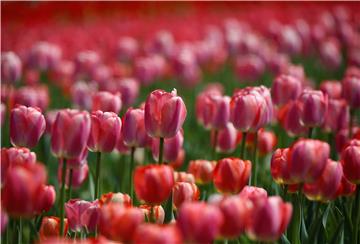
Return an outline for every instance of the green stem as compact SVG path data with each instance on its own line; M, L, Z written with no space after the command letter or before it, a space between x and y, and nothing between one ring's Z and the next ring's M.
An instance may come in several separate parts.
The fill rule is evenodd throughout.
M72 191L72 183L73 173L73 169L70 169L69 176L68 185L67 200L70 200L71 199Z
M134 159L135 147L132 147L131 149L131 153L129 172L129 179L130 193L131 201L132 199L133 203L135 202L133 198L134 198L133 181L133 177L134 163Z
M214 142L212 146L212 158L211 158L212 160L215 159L216 151L217 142L218 138L218 130L216 129L214 129Z
M171 191L171 193L166 204L165 217L164 223L166 224L170 223L172 219L173 207L173 200L172 196L173 194Z
M309 139L311 139L313 135L313 127L309 127L308 136Z
M160 138L159 145L159 151L158 164L162 164L163 158L164 141L164 138Z
M354 223L353 228L353 239L352 243L357 244L359 244L359 233L360 215L360 186L358 183L357 187L355 201L353 209L354 217L355 218L353 222Z
M294 194L293 200L294 212L292 218L291 223L289 227L289 232L290 242L293 244L300 244L300 237L301 233L300 229L301 225L302 209L300 197L301 192L296 194Z
M23 222L21 217L19 218L18 227L19 227L18 232L18 244L22 244L22 239L23 229L23 225L22 221Z
M255 133L254 144L253 161L253 180L252 185L256 186L257 184L258 165L257 160L257 147L258 141L257 130Z
M67 165L66 164L66 160L60 159L63 163L62 170L62 183L60 195L60 232L60 236L63 236L64 234L64 221L65 213L64 209L65 199L65 193L66 169Z
M247 132L243 132L242 134L242 138L240 152L240 158L243 159L244 159L245 145L247 134Z
M101 169L101 152L96 152L97 157L96 164L96 176L95 174L96 179L94 180L96 180L95 193L95 199L98 199L100 195L100 185Z

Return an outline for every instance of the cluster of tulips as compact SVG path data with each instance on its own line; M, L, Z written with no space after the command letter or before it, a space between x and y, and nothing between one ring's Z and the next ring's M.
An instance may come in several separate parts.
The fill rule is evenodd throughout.
M123 35L115 42L115 33L105 33L111 39L103 43L95 37L90 45L97 50L83 50L77 45L61 40L59 33L53 32L53 41L36 41L28 49L18 41L1 55L1 215L1 239L6 243L142 243L146 244L171 243L252 243L259 242L304 243L360 243L360 40L359 23L350 9L343 6L324 10L316 21L307 21L306 16L284 24L276 17L259 28L250 21L227 19L222 24L205 27L204 36L196 40L176 41L172 32L162 30L145 40ZM336 76L338 80L316 80L306 76L303 65L291 63L291 58L305 58L312 55L320 57L320 63L311 63L318 69ZM87 41L85 34L74 31L74 25L64 27L60 34L73 32L79 43ZM50 30L38 28L30 39L40 40ZM201 81L208 78L218 77L222 81L205 84Z

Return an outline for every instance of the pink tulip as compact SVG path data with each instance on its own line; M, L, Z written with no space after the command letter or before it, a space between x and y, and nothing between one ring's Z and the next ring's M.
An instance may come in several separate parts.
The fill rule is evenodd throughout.
M123 136L124 143L129 147L145 147L150 144L151 140L151 139L147 134L145 129L144 114L144 110L142 109L137 109L129 108L125 114L123 118L122 136Z
M351 182L355 184L359 184L360 182L360 140L354 139L353 139L346 145L341 154L341 164L342 162L345 177Z
M125 78L120 80L119 80L117 84L117 89L120 93L121 94L122 104L125 106L131 106L135 101L138 96L140 88L140 86L139 81L133 78Z
M120 112L122 106L121 97L120 93L114 94L113 94L109 92L102 91L95 93L92 97L92 110L95 111L100 110L106 112L113 112L117 114Z
M47 71L53 69L57 66L61 59L62 53L60 48L54 44L49 43L42 41L44 42L39 42L37 43L31 48L29 58L29 63L31 67L38 69L42 71Z
M343 98L347 100L348 103L351 108L359 108L360 106L360 77L351 77L347 76L349 77L345 77L342 82L343 92Z
M336 132L342 129L346 129L348 127L349 121L349 109L347 104L345 100L343 99L329 99L328 104L328 112L325 117L324 123L322 126L325 130L326 131Z
M10 51L10 52L1 53L1 80L5 83L13 83L19 80L21 76L22 68L22 64L20 59L14 52Z
M38 200L37 199L37 204L36 209L37 213L41 214L42 212L46 212L50 210L54 204L55 203L56 195L55 189L53 186L49 185L43 185L40 189L37 196Z
M74 231L81 231L83 230L94 231L98 223L100 211L98 200L91 202L86 201L78 199L73 199L65 203L65 208L66 216L68 220L69 228Z
M134 38L125 36L120 39L117 44L117 51L118 55L117 55L122 62L129 62L133 61L136 56L138 55L140 47L139 49L139 46L138 41Z
M45 119L40 110L36 108L21 106L17 106L16 108L12 109L10 117L10 136L11 142L14 146L23 147L31 147L29 148L35 147L46 128L46 124Z
M12 105L16 105L18 104L30 107L37 107L44 111L46 110L49 104L49 94L48 87L43 85L38 85L40 86L24 86L20 88L14 92L13 99L11 107L15 107Z
M249 200L254 203L259 200L264 199L266 199L268 196L267 191L264 189L259 187L249 186L245 186L239 194L240 197L245 199Z
M166 162L171 162L176 160L182 148L184 139L183 133L180 129L175 136L170 138L166 138L164 141L163 161ZM152 142L152 150L153 158L157 161L158 161L159 147L159 140L161 139L153 139Z
M91 83L86 83L82 81L77 81L71 88L71 98L73 103L78 109L91 110L92 106L92 99L93 93L94 95L96 91L96 87L95 84Z
M312 127L321 126L323 122L327 112L328 102L327 95L324 95L321 91L311 90L304 90L302 94L301 94L299 98L300 114L300 119L303 124L308 127Z
M265 69L265 65L262 59L258 56L253 54L250 54L246 56L242 56L236 60L236 65L235 69L239 80L244 81L254 81L260 78L260 76L264 73Z
M5 211L1 208L3 207L0 207L0 233L2 234L7 227L7 223L8 225L9 218L6 212L3 212Z
M94 51L88 50L86 50L78 53L75 60L75 69L77 78L80 79L90 80L92 77L94 73L96 68L100 65L100 57L98 53Z
M84 183L88 176L89 170L88 164L87 164L86 160L83 161L86 161L82 164L80 166L71 168L70 164L68 164L70 160L67 160L67 164L69 165L66 170L66 176L65 181L66 186L69 186L70 184L70 170L72 170L72 179L71 184L73 188L77 188L81 186ZM58 176L58 181L61 186L62 182L62 164L59 164L57 176Z
M342 95L342 86L341 82L334 80L324 80L320 85L320 90L325 94L327 94L330 99L340 99Z
M301 113L300 109L300 105L298 101L290 101L278 111L278 119L280 123L283 128L287 133L290 136L303 135L308 131L306 127L301 123L300 119Z
M271 91L273 102L278 105L282 105L286 103L291 100L295 100L300 94L302 90L302 82L298 79L295 77L287 75L281 75L277 77L276 77L272 85Z
M226 126L226 127L218 131L217 139L216 144L216 149L218 152L227 153L233 152L236 148L237 144L237 131L230 121ZM215 142L214 133L212 133L212 136L213 146Z

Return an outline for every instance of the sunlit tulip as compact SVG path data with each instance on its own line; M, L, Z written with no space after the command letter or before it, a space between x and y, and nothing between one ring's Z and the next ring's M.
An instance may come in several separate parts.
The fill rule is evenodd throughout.
M267 191L264 189L259 187L249 186L245 186L239 194L240 197L251 201L254 202L258 201L258 200L267 198L268 196Z
M39 236L40 240L45 240L50 238L53 237L59 236L60 230L60 220L58 217L50 216L49 217L45 216L44 216L42 220L39 232ZM68 222L66 218L65 220L65 233L67 233L68 227Z
M176 89L169 93L162 90L154 90L148 97L146 101L145 108L145 127L148 134L153 137L160 138L170 138L175 136L182 126L185 120L186 114L186 108L184 103L181 97L177 96Z
M171 193L174 182L173 170L170 166L164 165L149 165L137 167L135 171L134 178L135 192L138 198L144 201L149 204L155 205L160 204L168 198Z
M287 103L288 101L297 99L297 98L300 94L302 90L302 82L298 79L295 77L288 75L281 75L277 77L274 79L271 90L272 97L274 104L278 105L282 105Z
M226 158L219 160L214 170L214 182L215 186L220 192L234 194L239 193L248 182L251 171L251 162L247 160L244 161L238 158Z
M178 208L185 202L198 200L200 196L200 192L198 188L195 183L181 182L176 182L173 188L173 202L175 207Z
M196 183L201 184L206 184L213 180L213 172L216 165L216 161L212 161L204 160L198 159L200 160L193 160L189 162L188 171L188 173L191 173L195 178Z
M298 102L299 100L300 112L300 119L303 124L308 127L312 127L321 126L325 118L327 112L328 102L327 95L324 95L321 91L311 90L304 90L300 96Z
M30 148L35 147L46 128L46 124L45 119L40 110L36 108L22 106L18 106L11 110L10 119L10 138L11 142L14 146L21 147L28 147Z
M325 94L327 94L330 99L340 99L342 95L342 83L336 80L324 80L320 85L320 90Z
M147 243L151 244L155 243L160 244L165 244L170 243L175 244L179 244L183 243L182 238L181 232L180 231L177 227L176 225L164 225L164 226L152 224L141 224L136 230L134 236L133 242L136 244Z
M164 222L165 216L165 212L162 206L160 205L150 206L152 205L140 205L139 208L143 211L145 218L146 219L150 222L153 222L159 224L163 224Z
M163 157L163 161L166 162L170 162L176 160L182 148L184 139L183 133L180 129L174 137L164 139ZM158 161L159 153L159 140L161 139L154 138L152 141L152 150L153 158L157 161Z
M90 202L78 199L73 199L65 203L65 208L66 216L68 220L69 226L70 229L76 232L86 230L90 231L94 231L98 223L99 219L100 211L99 204L97 200L92 202Z
M137 109L129 108L125 114L123 118L122 134L124 143L129 147L144 147L150 144L151 140L151 139L147 134L147 133L145 129L144 114L144 110L142 109Z
M353 140L348 143L348 144L343 150L341 154L341 164L342 162L345 177L351 182L355 184L359 184L360 182L360 140L353 139Z
M109 92L103 91L102 91L95 93L92 97L92 110L95 111L100 110L104 112L113 112L117 114L119 113L122 107L121 97L120 93L113 94Z
M129 207L133 204L132 203L130 196L128 194L124 194L120 192L116 193L111 192L104 194L100 197L99 202L100 206L102 206L107 204L114 203L118 204L122 206Z
M272 156L271 161L271 174L275 182L279 184L288 184L292 183L292 182L290 178L290 171L289 173L290 168L289 159L290 153L290 149L288 148L280 148L276 149Z
M343 92L342 94L344 99L346 99L348 103L351 108L359 108L360 106L360 77L356 77L352 76L354 77L345 77L342 82Z
M5 83L13 83L19 80L21 76L22 68L22 64L20 59L14 52L10 51L11 52L2 52L1 55L1 80Z

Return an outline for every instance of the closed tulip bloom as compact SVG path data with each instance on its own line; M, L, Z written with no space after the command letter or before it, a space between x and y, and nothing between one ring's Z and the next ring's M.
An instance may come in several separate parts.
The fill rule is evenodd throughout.
M32 217L38 210L37 206L39 199L39 193L43 187L46 181L46 172L44 167L42 164L34 163L28 164L19 164L15 165L7 172L6 176L6 180L1 193L2 201L2 205L8 214L13 217Z
M337 132L335 136L335 147L337 152L340 153L343 151L343 150L347 145L350 140L349 137L349 129L347 128L348 129L343 129ZM352 130L353 137L354 139L358 139L360 140L359 134L360 128L358 127L353 127ZM355 136L358 135L358 137Z
M321 91L311 90L304 90L302 94L301 94L299 98L300 110L300 119L303 124L308 127L312 127L321 126L323 122L327 112L328 103L327 99L327 95L324 95Z
M52 216L46 217L48 216L44 216L42 220L39 232L39 237L41 241L54 237L59 236L60 230L60 220L58 217ZM64 224L64 234L65 236L68 230L68 223L67 219L65 219Z
M276 149L272 156L271 161L271 165L270 170L271 168L271 174L275 182L279 184L289 184L294 183L291 181L290 174L290 166L289 162L290 150L289 148L280 148Z
M213 241L220 232L220 229L223 222L223 217L221 212L218 207L207 204L203 202L189 202L183 204L180 209L178 213L177 224L182 233L183 237L186 241L198 243L209 243Z
M198 200L200 195L200 192L198 188L195 183L181 182L176 182L173 188L173 203L176 209L177 208L178 208L185 202Z
M342 96L342 83L336 80L324 80L320 85L320 89L323 93L328 95L329 98L334 99L340 99Z
M103 206L100 211L99 230L100 234L111 240L121 242L128 242L132 241L136 228L144 221L144 217L143 213L140 208L135 208L131 207L127 208L115 203L110 203L110 204Z
M309 200L316 201L326 202L335 199L337 195L336 196L337 191L340 186L343 174L342 164L328 159L324 170L321 176L314 182L310 184L304 184L303 189L304 194Z
M93 83L83 81L79 81L77 82L71 86L71 92L70 90L72 103L74 104L77 109L90 110L91 110L92 106L92 97L96 92L97 88L95 84Z
M260 129L257 133L257 145L260 155L265 155L271 152L276 145L277 141L277 139L275 135L272 131L266 131L262 129ZM255 133L251 133L247 135L246 141L250 147L254 147Z
M248 182L249 177L251 172L251 162L247 160L242 160L238 158L224 158L219 161L214 170L214 179L213 179L215 186L220 192L234 194L240 192Z
M90 50L85 50L87 51L82 51L77 54L75 61L75 67L77 78L88 80L91 79L96 69L101 63L100 57L98 53L94 51Z
M237 132L234 126L229 122L226 126L226 127L218 131L216 146L216 149L218 152L227 153L233 152L236 148L237 144ZM214 136L212 138L214 141Z
M113 112L117 114L119 113L122 107L121 97L120 93L113 94L109 92L103 91L102 91L95 93L92 97L92 110L95 111L100 110L104 112Z
M117 46L117 51L120 61L126 62L130 62L138 55L139 51L139 46L138 42L135 38L127 36L124 36L118 41Z
M275 78L275 79L272 84L271 93L273 101L276 105L282 105L287 103L288 101L297 99L300 94L302 90L302 84L301 80L300 80L295 77L288 75L280 75Z
M51 139L51 149L54 155L59 158L64 158L68 159L80 157L87 145L88 140L90 132L91 123L89 114L84 111L65 109L58 112L54 123L52 128Z
M348 127L349 121L349 108L345 100L343 99L329 99L328 104L328 113L326 114L323 126L324 130L330 132L336 132L342 129L344 129Z
M21 76L22 70L22 64L20 59L14 52L10 51L11 52L2 52L1 55L1 80L5 83L13 83L19 80Z
M165 244L169 243L176 244L183 244L181 232L180 231L177 227L176 225L162 225L164 226L153 224L142 224L136 229L133 242L136 244L140 244L144 243L151 244Z
M188 173L191 173L195 178L196 183L199 184L206 184L212 181L213 177L213 172L215 168L216 164L216 161L212 161L204 160L198 159L200 160L193 160L189 162L188 171Z
M231 196L226 198L220 202L219 207L222 213L224 221L221 227L220 232L221 236L228 238L234 238L240 235L244 232L249 217L249 212L251 207L251 203L247 200L238 196Z
M263 73L264 73L265 69L265 64L263 60L257 55L253 54L248 54L250 55L243 55L239 58L236 59L235 68L236 73L239 80L244 81L254 81L260 78Z
M308 130L301 122L300 119L301 113L300 106L299 102L295 101L290 101L278 111L278 118L279 122L288 135L293 137L294 136L301 135L305 134Z
M134 178L135 192L138 198L144 201L149 204L156 205L160 204L168 198L171 193L174 182L173 170L170 166L164 165L149 165L137 167L135 171Z
M342 176L341 182L336 194L338 196L350 196L354 194L356 190L357 185L352 183L348 180L346 178L344 174Z
M124 143L129 147L145 147L150 144L151 139L147 134L146 130L145 129L144 114L144 110L142 109L137 109L129 108L125 114L123 118L122 134Z
M343 150L341 154L341 164L342 162L345 177L351 182L355 184L359 184L360 182L360 140L354 139L353 138Z
M145 218L146 219L151 222L153 222L157 224L163 224L165 217L165 212L162 206L160 205L150 206L152 205L140 205L139 208L143 211ZM152 212L152 217L151 215Z
M285 231L290 221L292 214L292 205L289 203L284 203L280 197L274 196L257 202L258 203L251 209L251 218L250 218L247 226L246 231L249 237L254 240L265 241L276 241Z
M132 203L130 196L127 194L125 194L120 192L116 193L110 192L105 194L104 194L100 197L99 202L100 206L102 207L102 206L107 204L114 203L118 204L122 206L129 207L133 204Z
M88 142L88 146L89 150L97 152L110 152L114 150L117 141L120 135L121 129L121 121L119 117L115 113L111 112L104 112L97 110L99 111L92 112L91 117L91 128L89 137Z
M329 156L330 150L329 144L325 142L319 140L305 139L301 139L294 143L290 150L289 163L289 170L291 181L294 183L311 183L317 180L322 174Z
M117 85L117 89L121 94L122 104L125 106L131 106L135 101L138 96L140 88L140 84L139 81L133 78L124 78L119 81Z
M69 227L71 230L76 232L86 230L90 231L94 231L97 225L99 220L100 210L98 200L91 202L86 201L78 199L73 199L65 203L65 211L67 219L68 219Z
M267 191L264 189L259 187L249 186L245 186L239 194L239 197L249 200L252 202L255 202L261 199L266 199L268 196Z
M163 161L166 162L170 162L176 160L182 148L184 139L183 134L183 133L180 129L175 136L170 138L166 138L164 141L163 156ZM161 139L155 138L152 141L152 150L153 158L157 161L158 161L159 147L159 140Z
M169 162L169 165L175 170L179 170L182 166L184 162L186 154L184 149L182 147L178 153L177 158L171 162Z
M184 172L179 172L175 171L174 174L174 181L177 182L182 182L195 183L195 179L193 174Z
M19 106L11 110L10 119L10 136L11 142L14 146L21 147L28 147L30 148L35 147L46 128L46 124L45 119L40 110L36 108L29 107L23 106Z
M85 161L86 162L77 167L71 167L73 168L67 167L66 172L66 174L65 183L68 188L70 185L70 170L72 170L72 177L71 186L74 188L78 188L84 183L88 176L89 170L89 168L87 162ZM62 182L62 164L59 164L57 177L58 175L58 181L61 186ZM69 161L71 160L67 160L67 162Z
M343 89L342 92L343 98L347 100L348 103L351 108L359 108L360 106L360 77L354 77L356 76L348 77L350 76L343 78L342 85Z
M47 71L53 69L60 63L62 54L60 47L54 44L47 42L43 41L35 43L33 46L30 51L29 58L29 63L32 68L34 68L38 69L42 71Z
M16 104L23 105L29 107L37 107L41 109L41 111L45 111L48 107L50 98L49 97L49 91L47 86L43 85L39 85L37 86L23 86L18 89L14 92L13 99L11 106L11 107L15 107L12 105L18 105Z
M49 134L50 136L52 129L52 127L55 121L57 114L59 110L52 110L47 112L46 112L45 116L46 124L46 128L45 133Z
M51 209L55 202L56 196L55 188L53 186L49 185L43 185L40 189L38 193L38 197L36 209L37 213L41 214L43 212L47 212Z
M182 126L185 120L186 114L187 113L185 105L181 97L177 96L175 88L171 93L166 92L162 90L156 90L151 93L148 97L145 104L145 127L148 134L153 137L162 138L170 138L175 136Z

